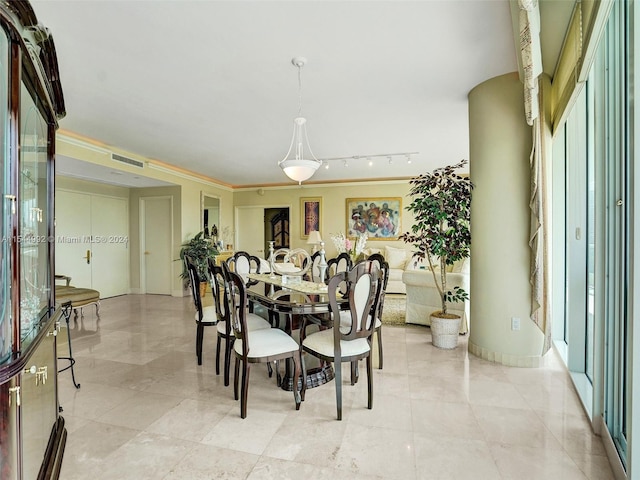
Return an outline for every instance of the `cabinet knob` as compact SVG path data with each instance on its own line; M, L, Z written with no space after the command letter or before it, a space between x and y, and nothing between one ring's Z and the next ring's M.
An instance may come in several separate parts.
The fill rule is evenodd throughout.
M46 366L42 366L44 367L40 367L36 373L36 385L42 384L42 385L46 384L46 381L48 377L48 367Z

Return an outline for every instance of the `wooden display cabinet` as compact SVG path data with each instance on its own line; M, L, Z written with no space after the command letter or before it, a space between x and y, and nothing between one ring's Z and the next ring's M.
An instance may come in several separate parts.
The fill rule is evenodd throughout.
M4 480L24 480L58 478L66 439L64 420L59 414L56 338L60 323L61 311L54 300L54 152L57 121L65 115L64 102L59 78L55 48L50 32L39 23L29 3L25 1L3 1L0 5L0 149L2 160L0 171L0 232L0 478Z

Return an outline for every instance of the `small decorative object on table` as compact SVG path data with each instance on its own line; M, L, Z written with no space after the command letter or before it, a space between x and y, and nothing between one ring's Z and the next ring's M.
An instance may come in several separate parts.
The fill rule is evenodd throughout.
M329 235L331 238L339 253L345 252L349 254L353 263L357 261L365 248L368 237L367 231L357 236L356 240L351 240L342 233Z

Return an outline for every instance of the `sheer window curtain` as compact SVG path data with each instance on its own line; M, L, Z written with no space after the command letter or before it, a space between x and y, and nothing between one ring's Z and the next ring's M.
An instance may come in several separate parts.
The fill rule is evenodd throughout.
M524 107L527 124L532 126L532 150L530 156L530 223L529 246L531 251L530 262L531 303L530 318L544 334L544 340L542 354L547 352L551 344L551 328L546 291L548 284L545 268L547 260L546 203L544 167L546 154L550 151L550 146L543 139L549 138L550 124L545 120L547 117L539 88L540 76L543 72L540 42L540 20L538 0L519 0L520 51L523 71ZM542 118L539 117L542 109Z

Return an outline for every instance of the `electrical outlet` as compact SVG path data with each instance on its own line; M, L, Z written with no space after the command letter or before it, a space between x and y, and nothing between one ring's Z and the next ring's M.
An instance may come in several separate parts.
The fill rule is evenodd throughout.
M519 331L520 329L520 318L516 317L512 317L511 320L511 330L514 331Z

